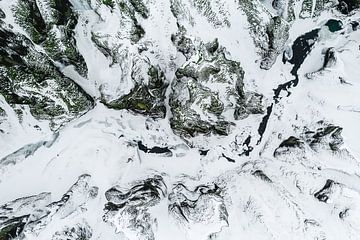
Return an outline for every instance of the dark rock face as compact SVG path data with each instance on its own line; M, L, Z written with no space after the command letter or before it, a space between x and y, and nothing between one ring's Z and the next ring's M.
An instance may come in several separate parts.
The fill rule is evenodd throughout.
M336 7L336 6L338 3L338 1L336 0L317 0L319 1L311 0L304 0L302 4L300 15L301 18L315 18L319 17L321 13L325 10L327 10ZM314 4L314 8L313 6Z
M338 9L339 11L344 14L348 14L352 11L360 7L360 1L358 0L341 0L340 2L339 0Z
M308 73L305 75L308 79L312 79L317 76L322 75L328 70L331 68L335 67L338 61L337 60L337 53L335 49L331 47L331 48L326 49L324 59L323 67L322 67L318 70L314 72Z
M359 210L358 212L359 196L360 198L359 192L348 186L342 183L340 183L330 179L327 179L325 185L318 191L313 196L319 201L328 204L332 207L332 213L335 213L340 220L344 221L344 223L358 223Z
M286 148L295 147L301 147L303 143L297 138L293 136L290 137L282 142L279 147L281 148L282 147L288 147Z
M106 198L109 202L105 205L105 214L102 219L112 225L119 231L126 235L127 233L144 240L151 240L155 239L153 229L156 221L149 212L149 208L159 203L166 195L167 189L162 177L157 175L152 178L137 182L129 189L123 189L118 186L116 186L108 190L105 194Z
M272 180L261 170L257 170L253 172L252 175L259 178L260 179L266 182L271 183L272 183Z
M29 52L29 50L26 45L31 43L25 38L20 37L22 36L18 36L2 26L1 25L0 32L0 49L1 53L0 64L3 66L7 66L20 65L24 64L22 57L25 57Z
M333 192L335 187L339 185L339 183L337 183L332 180L328 179L326 182L326 183L322 189L314 194L315 198L317 198L319 201L327 203Z
M6 15L2 9L0 9L0 22L2 18L3 20L6 16Z
M0 225L2 225L0 229L0 239L3 240L8 240L15 239L20 235L23 230L25 225L28 220L29 216L27 215L28 216L17 217L4 222Z
M213 226L208 233L208 237L212 234L220 231L222 227L228 226L228 215L224 201L221 195L221 189L216 184L212 186L201 185L190 191L184 184L176 184L169 196L170 203L169 208L169 212L180 224L194 229L202 225L209 225Z
M183 136L194 136L199 133L206 134L215 133L221 135L226 135L230 132L231 120L237 120L245 117L251 113L262 112L261 101L261 95L247 94L244 92L243 83L244 72L239 63L225 58L225 49L219 45L217 38L215 41L207 44L202 44L199 51L181 67L177 70L175 78L171 87L172 90L169 103L173 115L171 121L171 125L176 134ZM227 112L232 113L233 118L228 119L224 116ZM247 105L246 100L252 103Z
M330 48L326 50L324 63L323 68L329 68L335 66L337 62L336 55L336 50L334 48Z
M226 135L230 130L231 123L223 120L222 114L228 105L237 105L236 101L232 103L225 99L225 103L220 99L221 93L209 87L213 84L222 84L239 103L244 96L242 84L242 80L244 73L239 63L226 59L222 48L218 49L218 44L217 40L210 44L203 45L199 53L199 59L190 60L181 68L177 70L169 102L173 115L171 121L171 125L175 132L181 135L188 135L193 136L197 133L209 133L213 132L219 134ZM207 115L207 119L202 118L199 112L192 108L195 103L199 109L203 114ZM214 120L211 121L212 115Z
M119 188L119 186L114 187L108 190L105 194L106 197L110 204L111 203L117 205L120 207L125 203L136 206L138 205L149 206L153 205L157 203L165 196L166 192L166 186L161 176L154 176L154 177L142 181L136 184L129 189L125 192Z
M150 13L147 5L141 0L127 0L109 5L113 8L114 12L108 13L113 17L119 17L119 25L122 28L116 28L117 33L110 37L99 30L91 32L91 37L96 46L111 62L108 68L120 68L118 78L121 83L127 84L126 92L122 90L122 86L105 82L100 86L101 100L107 107L118 110L125 109L137 114L141 114L153 118L164 118L166 114L165 99L166 101L166 91L168 87L168 79L166 79L165 73L158 64L153 64L148 52L152 45L152 41L143 41L146 33L140 22L148 18ZM94 5L92 5L93 10L99 15L104 14ZM116 89L114 92L112 88Z
M165 99L165 93L168 86L163 72L157 68L151 66L148 70L148 84L136 83L134 88L132 89L130 93L118 99L109 102L103 101L108 107L115 109L127 109L136 113L144 114L145 115L156 118L164 118L166 114Z
M234 159L227 156L226 156L223 152L221 156L227 160L228 162L235 163L236 161Z
M131 44L135 44L139 42L145 35L145 31L138 21L137 14L139 14L143 19L147 19L149 15L149 11L148 7L144 4L143 0L127 0L121 1L115 4L115 1L111 0L102 1L105 5L112 7L110 8L118 7L121 15L119 24L124 28L121 30L122 38L126 38L130 40ZM107 45L107 38L102 38L105 36L100 36L93 31L93 40L97 46L106 56L110 54L114 58L114 62L118 61L117 60L116 54L117 50L109 48ZM98 11L95 8L94 11Z
M349 216L349 211L351 210L347 208L347 209L344 210L339 213L339 217L340 219L344 219Z
M0 206L0 240L21 239L26 239L27 235L37 236L41 230L42 230L52 223L52 218L58 218L65 219L72 214L77 211L85 205L87 201L96 197L98 191L97 187L91 186L89 185L90 175L81 175L78 180L63 196L59 201L51 202L51 193L42 193L38 195L20 198ZM91 236L91 230L89 226L86 226L86 230L80 227L69 228L61 233L59 232L55 234L53 239L60 239L55 237L57 236L62 235L74 237L66 239L90 239L88 238L75 238L76 235L81 235L86 232L85 236Z
M325 122L320 121L319 123L321 127L317 129L314 131L306 131L304 135L306 139L305 140L309 145L309 146L315 150L316 150L321 147L329 148L330 150L334 151L338 151L344 142L342 135L341 137L342 127L324 123Z
M285 46L289 36L288 31L295 18L294 5L294 0L274 0L270 2L277 13L270 14L270 13L265 6L254 1L248 0L239 0L238 3L246 15L250 26L250 32L252 36L258 52L261 57L260 68L268 70L273 66L279 54L281 54Z
M359 22L358 21L354 21L350 23L352 27L353 32L354 31L357 31L359 26Z
M288 32L290 27L289 23L285 21L282 17L278 16L276 16L271 19L270 23L267 27L266 31L268 38L268 49L260 65L261 68L267 70L271 68L271 67L275 62L278 55L283 51L285 43L287 40L289 36Z
M283 2L282 0L273 0L272 3L272 7L277 10L282 8Z
M15 15L16 17L17 15L17 21L19 24L23 24L23 26L29 33L31 37L36 44L39 44L45 41L47 34L47 29L46 24L43 18L35 0L31 0L27 1L19 1L19 2L18 6L14 9Z
M182 53L186 58L186 60L189 60L193 54L194 55L196 53L196 49L191 39L186 37L186 31L184 27L179 25L178 24L179 31L171 36L171 40L176 47L178 51Z
M91 239L92 235L92 230L90 226L85 222L83 223L79 223L74 226L70 227L66 227L62 230L57 232L53 235L52 240L65 240L63 239L70 240L87 240Z
M303 148L304 146L304 144L300 139L293 136L292 136L287 139L283 141L275 151L274 154L275 157L285 153L287 153L291 152L292 149L297 148Z
M130 4L133 6L134 10L138 13L144 18L145 18L145 19L149 17L149 10L145 4L144 4L143 0L129 0Z
M229 12L222 7L222 2L218 1L213 2L200 0L196 0L188 2L187 3L182 1L176 0L170 0L170 8L173 15L177 20L178 23L183 23L185 22L192 25L196 24L193 18L188 16L187 12L190 8L194 10L201 16L205 18L207 22L215 28L226 28L231 26L229 19Z
M62 74L48 57L44 54L36 51L34 45L25 36L11 32L11 31L3 26L0 26L0 81L1 87L0 92L8 103L12 105L24 105L29 106L30 110L34 117L41 119L49 119L54 123L61 122L82 114L93 107L93 99L87 94L76 84Z
M20 0L13 10L17 23L25 29L34 43L39 44L44 48L47 53L53 60L58 61L66 66L69 65L73 65L82 76L86 77L87 73L87 68L84 60L78 51L76 45L76 41L74 35L74 30L77 23L78 16L72 8L71 3L67 0L62 1L58 0L50 1L48 12L44 12L44 9L39 8L35 0Z
M338 126L330 125L332 124L327 124L321 121L317 123L322 127L320 127L314 131L308 130L308 129L302 134L301 139L296 137L292 136L286 140L283 141L280 145L274 152L275 157L285 153L289 153L295 149L304 149L305 145L307 145L315 151L322 149L328 149L334 152L339 151L343 143L343 137L341 136L342 128Z
M309 137L307 141L313 149L317 149L320 146L324 145L329 147L332 151L336 151L339 150L343 143L343 137L341 136L342 128L338 126L330 125L326 126L325 126L318 129L314 132L308 132L305 134Z

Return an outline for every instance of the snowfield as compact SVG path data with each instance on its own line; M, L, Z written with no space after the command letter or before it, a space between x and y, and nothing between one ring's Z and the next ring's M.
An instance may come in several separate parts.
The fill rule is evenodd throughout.
M359 1L303 0L208 0L15 0L0 0L0 240L20 239L59 240L170 240L360 240L360 18Z

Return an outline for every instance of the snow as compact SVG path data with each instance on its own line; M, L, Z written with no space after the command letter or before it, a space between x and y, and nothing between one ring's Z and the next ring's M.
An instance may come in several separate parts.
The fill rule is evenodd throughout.
M162 199L159 204L149 210L151 215L156 218L155 239L189 239L193 240L208 239L209 232L218 232L212 239L226 240L239 239L326 239L330 240L349 239L359 240L360 188L360 149L359 145L360 129L360 91L359 46L360 32L331 33L323 27L320 33L320 39L299 70L299 85L290 89L291 95L287 97L283 96L279 103L274 105L263 139L258 146L258 127L263 115L253 115L238 121L229 136L197 136L186 142L174 134L169 125L169 113L165 119L155 120L123 110L110 110L99 101L104 93L110 100L128 93L134 85L129 79L123 78L123 70L120 64L112 66L110 59L103 55L91 40L91 33L97 32L114 37L120 30L118 12L100 7L98 16L85 1L72 1L81 15L76 30L77 47L84 58L89 70L87 78L81 77L72 66L62 67L62 72L72 79L97 100L95 108L77 119L67 124L58 131L58 136L50 131L47 122L34 119L28 109L21 122L9 104L0 95L0 106L7 114L7 125L1 124L7 133L0 136L0 206L15 199L50 191L52 201L57 201L82 174L89 174L93 185L99 188L98 197L86 203L87 210L64 220L56 219L37 237L29 235L26 239L48 239L63 226L75 224L85 218L94 231L92 239L124 239L111 226L103 222L105 199L104 192L116 185L124 185L158 174L163 175L169 192L177 182L196 186L215 182L223 187L229 225L198 223L188 226L180 226L168 213L168 198ZM280 55L272 68L267 71L260 69L255 47L248 30L245 14L238 7L235 1L224 1L223 7L228 13L230 27L216 28L187 1L183 0L195 24L183 20L189 35L208 43L218 37L221 45L226 48L231 59L239 61L245 72L245 91L255 91L264 94L264 108L273 103L273 90L280 84L292 80L291 65L282 63ZM171 13L169 0L149 1L151 17L140 21L146 33L144 42L151 42L151 52L140 56L156 62L166 73L167 79L170 83L174 76L174 69L171 65L181 66L186 59L179 57L170 40L171 34L177 31L176 20ZM283 140L291 136L300 136L305 128L315 126L320 119L343 128L344 143L339 154L323 150L315 151L307 146L304 154L291 154L281 158L274 158L273 152ZM326 19L334 17L332 12L325 12L317 19L296 19L290 30L289 46L299 36L315 28L321 27ZM338 59L336 66L311 79L306 78L304 74L317 71L322 67L324 59L323 51L330 47L336 48ZM343 184L329 203L320 202L313 195L323 187L328 178ZM16 159L16 164L2 166L2 160L24 146L54 140L50 146L42 145L27 157L22 156ZM141 141L149 148L154 146L169 147L174 154L169 156L141 152L138 148L137 141ZM238 156L239 152L233 146L237 138L242 144L248 135L252 136L251 145L254 149L249 156ZM13 23L8 2L3 0L0 5L7 15L6 22ZM268 183L251 174L259 168L273 181ZM337 216L344 207L350 207L350 217L343 220ZM136 55L136 48L127 42L131 54L130 58ZM198 149L209 149L207 156L201 156ZM222 155L235 159L235 163L228 162ZM349 19L358 19L360 15L357 11ZM140 237L128 235L126 239L134 240ZM343 78L348 84L341 84L339 77ZM17 26L15 31L23 31ZM97 3L93 0L92 7ZM35 129L36 124L41 130Z

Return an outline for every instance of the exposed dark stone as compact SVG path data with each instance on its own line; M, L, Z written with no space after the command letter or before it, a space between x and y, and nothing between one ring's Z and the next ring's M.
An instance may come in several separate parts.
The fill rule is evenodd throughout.
M309 138L310 146L312 147L316 147L320 144L328 144L328 145L332 151L336 151L340 148L343 143L343 139L341 135L342 131L342 128L337 126L330 125L325 127L317 129L316 133L312 135L310 139Z
M270 183L272 183L272 180L261 170L257 170L253 172L252 175L259 178L264 181Z
M199 150L201 156L206 156L210 150Z
M135 44L136 43L140 41L140 39L144 37L145 33L145 31L141 25L137 24L135 24L132 29L131 34L130 40Z
M131 4L137 13L138 12L144 19L145 17L145 19L149 17L149 10L143 2L143 0L129 0Z
M350 23L352 27L353 32L354 31L358 30L359 24L359 22L355 21L353 21Z
M358 0L340 0L339 3L338 8L340 12L344 14L348 14L352 11L360 7L360 1Z
M342 129L341 127L336 126L329 124L324 123L323 121L319 121L318 124L323 127L318 128L314 131L307 130L301 135L301 139L293 136L290 137L281 143L279 147L274 151L274 157L284 153L291 151L291 149L298 148L303 149L305 144L305 143L309 146L316 151L320 148L324 147L329 149L334 152L339 150L343 143L343 139L341 135Z
M328 201L333 190L332 189L335 185L339 185L339 183L337 183L332 180L328 179L326 182L325 186L319 191L314 194L315 198L317 198L319 201L327 203L326 202Z
M110 210L115 207L114 204L119 208L127 207L127 205L136 206L150 206L155 204L161 200L166 194L166 186L161 176L156 175L152 178L146 179L137 183L125 192L117 186L114 187L105 192L106 199L109 201L110 205L109 205L111 209L106 208L106 210Z
M156 224L156 220L150 215L149 208L159 203L161 199L163 199L167 193L167 188L161 176L155 175L155 176L135 183L131 188L127 189L121 188L120 186L116 186L108 190L105 194L106 198L109 202L105 206L105 214L103 217L104 221L117 226L117 231L121 231L125 235L131 231L132 236L140 236L144 239L151 240L155 240L153 229L153 224ZM122 223L120 227L118 225L119 221Z
M87 67L84 59L77 49L74 30L77 24L78 16L72 8L72 6L69 0L53 0L46 6L48 12L44 13L38 7L36 1L32 0L20 0L14 8L14 14L16 21L29 35L32 41L42 46L46 52L54 61L58 61L66 66L69 65L73 65L82 76L86 77L87 71ZM43 18L42 16L50 14L50 18Z
M110 108L117 109L126 109L131 111L149 116L155 118L164 118L166 114L165 99L165 94L168 84L166 80L164 72L153 66L150 66L148 70L148 76L149 80L147 85L142 83L136 83L135 87L130 91L130 93L115 100L110 102L106 102L105 100L102 100L103 103Z
M26 40L22 42L16 39L19 38L12 32L0 26L0 65L7 66L7 67L15 65L24 65L25 63L22 58L28 54L28 49L27 44L30 44Z
M290 137L282 142L279 146L280 147L276 148L273 155L276 157L285 153L291 152L293 148L294 149L297 148L302 149L304 146L304 142L300 140L300 139L293 136Z
M29 216L30 215L24 215L26 216L17 217L10 219L0 224L0 240L10 240L15 239L19 236L20 236L28 220Z
M349 210L348 208L344 210L339 213L339 218L342 219L346 218L349 214L350 208Z
M188 60L195 52L196 51L192 41L191 39L186 37L185 35L186 33L186 29L182 26L178 25L178 27L179 31L175 34L172 34L171 36L171 40L176 47L178 51L182 53L186 58Z
M279 146L280 148L283 147L301 147L303 144L303 142L299 139L293 136L290 137L282 142Z
M114 0L102 0L103 4L107 5L108 6L112 9L115 7L115 3Z
M214 54L219 47L219 44L218 39L216 39L212 42L210 42L205 45L205 46L207 50L210 54Z
M51 7L55 10L57 11L56 18L56 25L65 25L69 23L76 25L77 21L77 17L76 19L74 12L73 14L72 6L69 0L54 0L52 1L51 2ZM71 27L72 30L75 27ZM71 22L74 21L74 23Z
M170 203L168 208L170 213L181 225L185 225L191 228L193 224L202 224L206 225L212 223L218 223L219 229L209 229L209 234L220 231L222 226L228 226L228 215L224 201L221 195L222 191L216 184L212 185L201 185L192 190L188 189L184 184L180 183L174 186L173 191L169 195L169 199Z
M304 222L304 224L314 226L320 226L320 225L316 220L312 219L305 219Z
M243 152L239 154L239 156L246 155L244 156L249 156L253 149L254 149L251 145L250 147L251 139L251 135L249 135L245 140L242 145L246 147L247 148L246 150L245 148Z
M334 48L330 48L326 50L324 62L323 68L329 67L333 67L336 63L337 62L336 59L336 50Z
M257 104L250 104L251 108L247 108L246 97L243 87L243 82L244 72L238 62L227 59L225 53L225 48L220 46L216 38L213 42L201 45L197 55L190 59L177 70L175 75L176 77L171 87L172 91L170 95L169 103L173 115L170 121L171 126L175 133L183 137L193 137L199 134L209 134L214 133L220 135L228 135L234 123L230 120L237 120L247 117L256 108ZM229 119L222 114L230 108L234 109L234 117ZM214 84L220 84L224 87L219 90L210 86ZM252 94L252 100L257 102L258 98Z
M349 8L345 1L340 1L338 5L338 9L341 13L346 14L350 13L349 12Z
M87 240L91 239L92 235L92 230L90 226L85 222L83 223L79 223L74 226L67 226L63 229L60 231L58 231L53 235L51 240Z
M45 41L49 29L43 18L35 0L20 0L17 7L14 9L16 18L17 16L17 21L20 25L24 26L30 35L33 41L37 44L39 44Z
M229 157L228 157L223 153L222 152L222 157L224 157L228 162L235 163L235 160Z
M2 19L6 18L6 15L2 9L0 9L0 19Z
M289 23L286 21L280 16L276 16L272 17L269 24L267 25L266 30L267 40L268 38L267 48L262 60L260 64L260 68L262 69L269 70L275 62L278 55L282 52L287 39L288 39L289 35Z
M8 29L0 25L0 51L1 55L0 60L0 92L9 104L17 104L28 105L33 116L37 118L56 120L56 118L65 117L71 118L75 115L81 114L93 107L93 99L86 93L75 83L61 73L48 56L40 52L37 52L32 42L23 35L14 33ZM52 87L51 99L47 94L43 93L51 81ZM62 101L68 106L64 109L61 105L57 105L55 99Z
M272 7L276 10L277 10L281 9L282 5L282 0L273 0L272 3Z
M43 229L55 218L59 221L64 219L76 211L84 211L83 205L90 199L96 198L98 189L95 187L91 187L88 183L90 176L88 175L81 175L78 180L62 197L59 201L51 202L51 193L43 193L36 195L16 199L0 207L0 240L24 239L22 232L33 234L37 236L42 229ZM66 238L54 238L57 240L63 239L74 240L80 240L77 238L71 238ZM81 231L77 231L77 233L81 233ZM90 238L83 238L86 240Z

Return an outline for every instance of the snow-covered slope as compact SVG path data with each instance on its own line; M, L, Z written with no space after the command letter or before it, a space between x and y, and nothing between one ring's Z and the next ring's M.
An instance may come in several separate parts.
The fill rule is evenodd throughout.
M61 240L119 239L136 240L236 240L288 240L337 240L360 240L360 50L360 2L356 0L142 0L0 0L0 240L20 239Z

